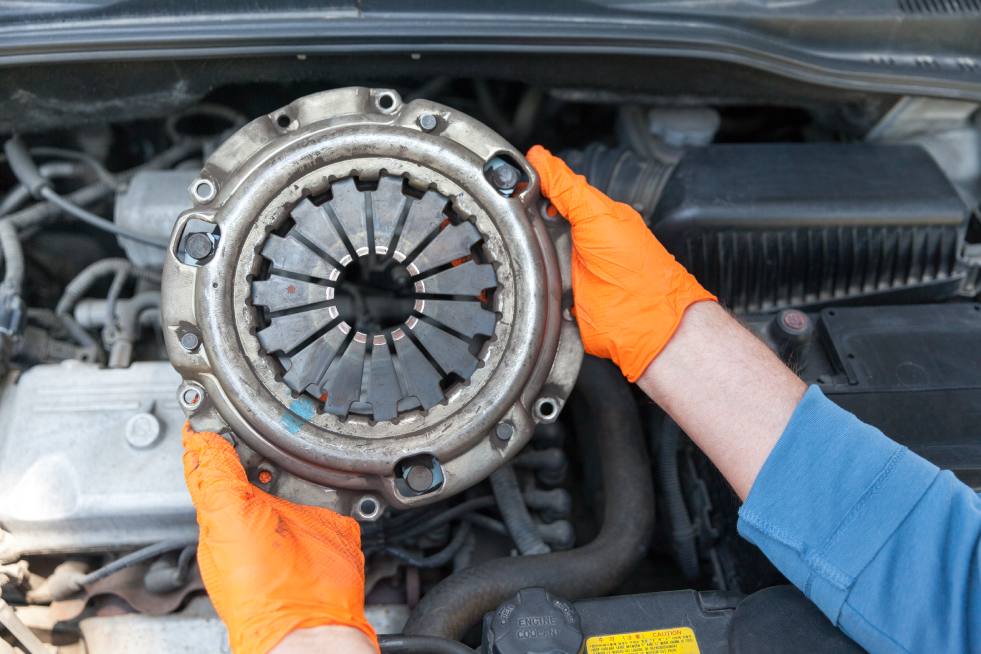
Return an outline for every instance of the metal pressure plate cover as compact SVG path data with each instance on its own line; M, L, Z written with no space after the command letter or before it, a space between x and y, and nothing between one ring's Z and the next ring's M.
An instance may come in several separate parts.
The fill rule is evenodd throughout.
M583 353L574 323L563 319L563 298L570 298L568 273L569 235L564 222L542 215L536 175L518 151L482 124L446 106L422 100L404 103L393 89L344 88L310 95L246 125L214 152L189 190L196 205L177 219L164 269L163 316L169 357L184 380L177 397L195 429L221 432L234 443L252 480L269 491L294 500L331 507L361 519L376 519L387 506L403 508L444 498L483 479L527 444L535 424L555 419L576 378Z

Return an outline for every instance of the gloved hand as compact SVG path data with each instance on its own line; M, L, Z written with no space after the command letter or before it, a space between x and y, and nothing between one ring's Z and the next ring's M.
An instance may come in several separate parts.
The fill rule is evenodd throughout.
M572 281L576 315L586 353L612 359L631 382L636 381L665 346L679 326L685 311L691 304L705 300L716 300L666 250L648 229L640 215L628 205L616 202L588 184L585 178L572 172L565 163L541 146L533 146L525 156L540 176L542 192L556 209L571 223L573 244Z
M204 584L217 612L227 626L234 654L265 654L293 630L325 625L344 625L360 629L378 649L376 636L364 616L364 561L360 546L360 531L357 522L326 509L295 504L271 495L250 484L232 445L215 433L195 432L186 424L183 433L185 479L197 511L199 527L198 562Z

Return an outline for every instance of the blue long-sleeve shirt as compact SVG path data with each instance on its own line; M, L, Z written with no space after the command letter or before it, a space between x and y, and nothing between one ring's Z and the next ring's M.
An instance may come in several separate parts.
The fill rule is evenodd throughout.
M943 471L828 400L817 387L810 387L762 469L739 515L738 532L754 544L840 628L870 652L981 652L981 497L947 471Z

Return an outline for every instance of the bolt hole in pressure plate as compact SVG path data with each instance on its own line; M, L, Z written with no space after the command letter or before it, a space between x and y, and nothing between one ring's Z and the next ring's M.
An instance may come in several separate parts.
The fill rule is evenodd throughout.
M265 476L270 491L297 501L327 506L365 520L377 519L387 507L404 508L445 498L485 478L527 444L536 423L554 420L577 377L582 351L575 324L561 319L561 298L568 293L569 232L563 222L548 224L540 218L537 178L519 153L492 130L453 109L421 99L405 104L395 91L349 87L305 97L242 128L209 157L198 180L207 180L207 192L190 191L197 205L177 220L164 273L164 318L169 356L184 380L180 402L195 428L218 431L232 440L249 472L276 470Z

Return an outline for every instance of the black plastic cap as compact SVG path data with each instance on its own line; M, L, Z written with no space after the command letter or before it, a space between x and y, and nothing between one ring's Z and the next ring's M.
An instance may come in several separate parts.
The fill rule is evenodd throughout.
M512 598L503 603L497 610L487 628L487 642L490 654L579 654L583 641L579 615L571 603L553 596L541 588L528 588L520 591Z
M803 349L811 339L814 332L813 321L802 311L795 309L787 309L779 312L772 320L769 326L770 335L776 345L779 356L787 362L796 361L800 358Z

